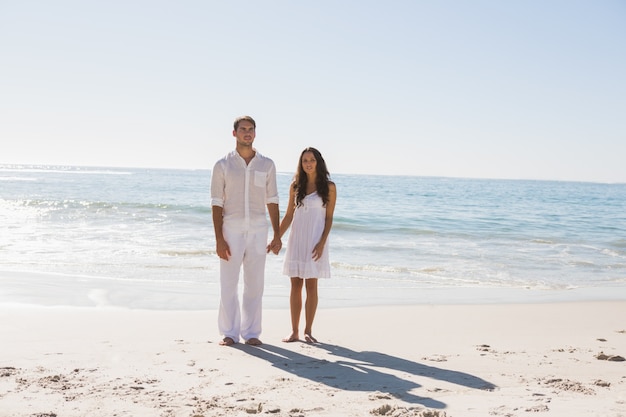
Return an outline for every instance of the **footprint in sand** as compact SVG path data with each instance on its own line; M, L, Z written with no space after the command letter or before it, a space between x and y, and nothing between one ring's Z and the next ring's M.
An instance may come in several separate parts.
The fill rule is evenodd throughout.
M624 357L617 355L607 355L602 352L598 353L600 354L595 355L595 358L599 360L604 360L616 362L622 362L626 360Z

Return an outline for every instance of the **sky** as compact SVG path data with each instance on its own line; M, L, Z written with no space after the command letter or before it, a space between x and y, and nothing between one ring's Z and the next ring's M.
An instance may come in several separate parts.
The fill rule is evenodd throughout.
M0 164L55 165L211 169L216 160L235 148L232 122L238 115L251 115L257 122L256 150L274 160L279 172L294 172L301 151L309 145L321 150L331 174L367 174L611 182L626 181L626 0L475 0L298 1L276 0L222 1L104 0L0 0Z

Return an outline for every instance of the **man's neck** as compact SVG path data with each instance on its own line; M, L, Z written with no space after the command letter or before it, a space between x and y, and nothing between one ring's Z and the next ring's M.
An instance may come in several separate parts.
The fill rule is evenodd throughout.
M249 164L256 154L256 152L253 147L249 147L245 146L246 147L237 146L236 150L241 157L245 160L246 164Z

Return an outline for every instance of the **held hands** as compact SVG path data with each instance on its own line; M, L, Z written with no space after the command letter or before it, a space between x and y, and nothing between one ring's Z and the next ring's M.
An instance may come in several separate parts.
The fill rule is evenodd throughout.
M224 240L219 240L216 244L216 252L219 258L223 259L228 261L231 255L228 243ZM267 245L267 254L271 251L277 256L282 247L282 242L279 238L275 238L271 243Z
M271 243L267 245L267 253L271 252L276 255L279 253L282 247L282 242L280 238L276 237L275 236Z

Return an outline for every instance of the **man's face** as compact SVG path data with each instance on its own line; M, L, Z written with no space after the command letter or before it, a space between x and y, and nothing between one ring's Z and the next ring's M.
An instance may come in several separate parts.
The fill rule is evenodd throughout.
M251 122L243 120L239 123L237 129L233 131L233 136L236 137L237 145L244 146L252 146L254 140L256 135L254 126Z

